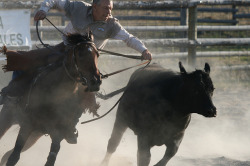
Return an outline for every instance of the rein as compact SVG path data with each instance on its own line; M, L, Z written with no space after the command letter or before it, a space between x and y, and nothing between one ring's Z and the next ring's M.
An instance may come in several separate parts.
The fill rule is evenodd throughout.
M146 64L145 68L146 67L150 64L151 61L149 60L140 64L136 65L123 69L117 71L107 74L101 76L101 78L105 78L104 79L109 77L110 76L117 74L130 69L136 67Z
M70 74L70 72L65 63L65 58L63 62L63 67L66 73L71 80L75 82L81 83L83 85L87 85L88 81L84 76L81 71L80 71L78 66L77 63L77 59L75 53L75 48L81 44L88 44L93 48L95 49L94 43L92 42L87 41L85 42L81 42L74 46L73 47L73 52L72 57L73 65L77 73L77 76L81 79L79 80L75 78L75 77Z
M87 85L88 81L87 80L83 75L81 71L80 71L78 66L77 64L77 60L75 54L75 48L81 44L90 44L91 47L95 48L93 42L83 42L79 43L75 46L73 48L73 53L72 57L74 61L74 66L77 72L78 76L80 79L81 80L76 82L80 82L84 85ZM65 65L64 64L65 68L66 69L67 69Z
M81 124L84 124L98 120L104 117L108 114L117 106L121 99L122 99L123 95L122 95L116 103L111 107L109 111L106 112L106 113L99 117L89 120L81 122Z
M124 57L128 58L133 59L143 60L141 56L131 55L126 55L114 52L101 49L98 49L98 51L104 52L112 55Z
M119 70L105 75L102 75L101 78L106 79L104 78L108 78L108 77L122 72L130 69L136 67L146 64L146 66L145 67L149 65L151 61L152 60L148 60L148 61L141 63L140 64L129 67L128 67L124 69ZM113 55L123 57L132 59L143 60L142 57L142 56L131 55L127 55L114 52L101 49L99 49L97 50L103 52Z

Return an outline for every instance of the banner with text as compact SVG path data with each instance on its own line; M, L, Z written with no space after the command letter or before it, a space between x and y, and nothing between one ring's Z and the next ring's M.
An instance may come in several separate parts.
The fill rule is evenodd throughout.
M25 10L21 9L23 10L0 10L0 47L3 45L14 47L21 47L25 46L31 48L30 26L30 10Z

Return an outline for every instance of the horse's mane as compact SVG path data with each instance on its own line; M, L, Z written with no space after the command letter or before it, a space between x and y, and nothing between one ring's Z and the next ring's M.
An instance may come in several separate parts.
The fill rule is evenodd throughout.
M83 35L79 34L68 34L66 37L66 42L70 45L75 45L81 42L92 42L93 38L92 40L92 35L91 35L88 33L87 33Z

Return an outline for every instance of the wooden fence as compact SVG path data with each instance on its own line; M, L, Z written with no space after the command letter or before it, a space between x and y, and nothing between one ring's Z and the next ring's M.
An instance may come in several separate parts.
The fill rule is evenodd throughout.
M197 46L246 46L250 45L250 38L233 38L227 39L223 38L209 39L201 39L197 38L197 32L202 31L249 31L250 25L242 26L235 26L238 22L239 19L246 18L250 18L250 14L240 13L236 6L250 6L250 0L210 0L198 1L194 0L190 1L188 0L184 1L171 0L167 1L147 2L140 2L114 1L114 10L119 10L172 10L181 12L179 17L160 17L154 16L155 17L144 16L116 16L121 20L145 20L143 19L152 20L167 20L180 21L180 26L130 26L124 27L129 31L134 32L139 31L148 31L179 32L187 34L186 38L180 39L147 39L143 41L146 45L153 45L166 47L178 47L182 48L185 47L189 50L186 52L174 53L174 56L169 54L163 55L159 55L159 58L164 57L177 57L187 56L189 65L195 65L196 57L209 56L227 56L225 55L231 56L238 55L240 51L234 52L227 52L225 51L220 53L216 52L211 52L207 53L197 52ZM17 2L0 2L0 10L3 9L38 9L41 2L34 1L24 2L21 1ZM200 12L222 12L232 14L231 19L227 20L215 20L203 18L204 19L197 19L197 14ZM202 22L211 23L227 23L230 25L224 26L199 26L197 25ZM68 20L60 13L50 13L49 16L60 16L63 22L59 29L64 29L64 22ZM43 32L55 30L52 26L46 26L38 28ZM108 44L115 46L120 45L121 41L110 41ZM209 8L206 6L215 6L217 5L221 5L226 7L215 8L217 7ZM249 52L241 52L241 56L249 56ZM45 43L53 44L54 43L58 43L58 41L45 41ZM35 27L31 26L31 32L35 32Z

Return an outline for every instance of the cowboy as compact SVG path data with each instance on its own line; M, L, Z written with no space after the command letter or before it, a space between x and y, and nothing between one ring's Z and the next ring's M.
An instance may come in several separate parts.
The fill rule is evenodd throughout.
M92 6L90 3L74 1L64 0L44 0L38 12L35 14L34 19L35 21L42 20L46 17L47 12L52 8L55 8L61 11L64 11L66 16L68 17L70 21L64 30L64 34L68 34L77 33L83 34L87 31L92 30L94 37L94 42L99 49L103 48L107 42L110 38L124 41L128 46L134 49L142 54L142 59L147 60L152 60L152 55L141 41L137 38L131 34L126 31L122 26L117 19L112 16L111 12L113 8L113 0L93 0ZM65 45L68 43L64 43Z

